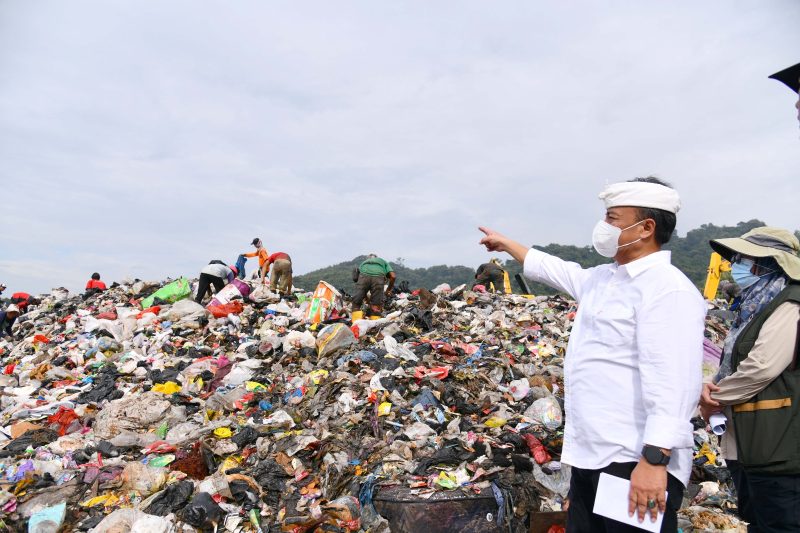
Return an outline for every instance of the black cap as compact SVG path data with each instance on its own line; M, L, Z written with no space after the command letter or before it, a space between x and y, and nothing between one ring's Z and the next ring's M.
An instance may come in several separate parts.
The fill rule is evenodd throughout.
M797 64L769 76L769 78L777 80L783 83L794 92L797 93L800 89L800 63Z
M251 245L255 245L254 246L261 240L257 237L252 240Z

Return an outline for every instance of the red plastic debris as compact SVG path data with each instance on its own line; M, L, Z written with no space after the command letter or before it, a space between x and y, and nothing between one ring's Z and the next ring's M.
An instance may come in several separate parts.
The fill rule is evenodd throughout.
M145 309L136 316L137 319L141 319L147 313L152 313L156 315L158 315L159 314L161 310L160 306L153 306L146 309Z
M47 418L48 422L52 425L58 425L59 427L58 432L59 436L64 436L72 423L79 418L73 409L66 408L62 406L58 410L57 412Z
M208 305L207 310L216 318L220 318L228 316L230 314L240 314L243 310L243 306L241 302L237 301L234 301L229 303L221 305Z
M523 436L529 449L531 456L533 457L537 464L543 464L552 460L551 456L544 447L540 440L531 434L525 434Z
M421 379L425 377L431 377L435 378L439 380L443 380L447 378L449 374L450 367L446 366L443 366L427 368L422 366L419 366L414 369L415 370L414 377L417 379Z

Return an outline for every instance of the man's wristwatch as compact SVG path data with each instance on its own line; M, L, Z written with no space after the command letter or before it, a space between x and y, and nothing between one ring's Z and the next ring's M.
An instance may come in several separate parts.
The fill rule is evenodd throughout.
M670 461L670 456L664 453L659 447L648 445L644 445L641 454L650 465L668 465Z

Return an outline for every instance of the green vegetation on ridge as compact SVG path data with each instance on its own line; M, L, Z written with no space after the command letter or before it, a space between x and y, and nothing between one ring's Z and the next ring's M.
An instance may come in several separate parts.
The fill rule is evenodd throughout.
M741 222L734 226L718 226L711 224L705 224L681 237L676 233L664 249L672 251L672 263L679 268L701 289L705 282L709 258L711 250L708 244L709 239L736 237L756 227L767 225L763 222L755 219L745 222ZM398 277L398 283L408 281L412 289L423 287L431 289L442 283L448 283L453 287L465 283L473 283L475 269L479 265L469 266L453 266L441 265L424 268L411 269L404 266L401 261L385 259L390 261ZM367 257L359 256L354 259L294 277L295 285L311 291L320 280L325 280L341 290L352 294L354 286L351 276L353 270ZM574 261L585 267L592 267L609 261L595 252L591 246L581 247L568 245L550 244L545 246L534 245L536 248L570 261ZM514 292L521 292L513 278L515 274L521 272L521 266L511 259L504 263L511 276ZM554 289L528 281L534 294L554 294Z

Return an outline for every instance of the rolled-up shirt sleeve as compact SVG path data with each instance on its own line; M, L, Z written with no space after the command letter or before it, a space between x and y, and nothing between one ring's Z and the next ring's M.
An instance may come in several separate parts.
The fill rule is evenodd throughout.
M578 263L568 262L542 251L531 248L526 255L523 266L524 275L530 279L543 283L568 294L579 303L582 293L582 287L591 275L591 269L584 269Z
M665 293L655 298L641 309L636 309L637 319L636 336L640 360L639 368L643 402L647 418L642 443L668 449L693 447L692 425L690 421L699 400L702 384L702 359L705 307L698 295L684 289Z

